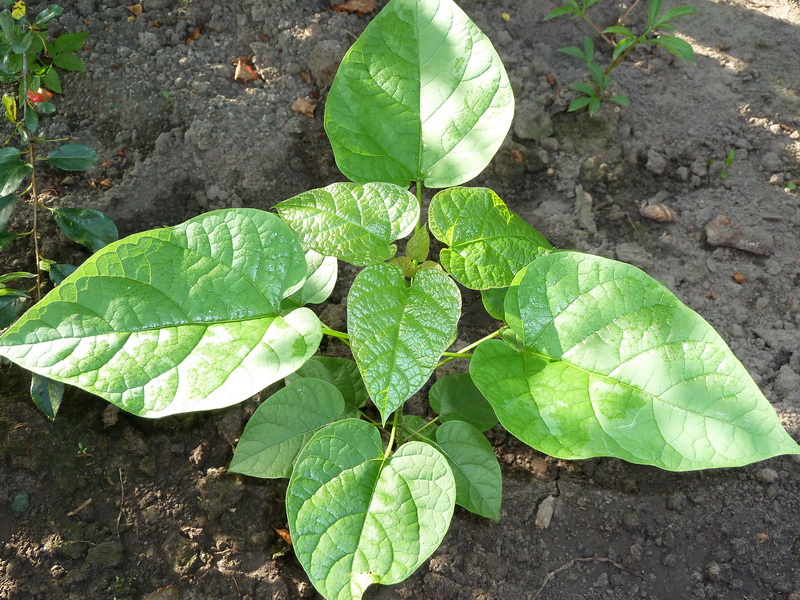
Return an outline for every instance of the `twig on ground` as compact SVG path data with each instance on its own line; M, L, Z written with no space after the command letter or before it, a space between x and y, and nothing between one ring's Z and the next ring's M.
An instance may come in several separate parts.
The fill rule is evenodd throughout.
M554 579L557 574L568 569L578 562L602 562L610 564L618 569L629 573L645 581L643 576L620 564L606 557L590 557L588 558L574 558L567 563L548 573L545 577L541 585L531 598L531 600L537 600L548 583Z

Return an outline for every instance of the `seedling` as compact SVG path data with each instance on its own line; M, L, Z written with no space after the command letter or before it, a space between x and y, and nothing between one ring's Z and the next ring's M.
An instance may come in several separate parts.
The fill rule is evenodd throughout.
M729 167L733 165L735 158L735 151L732 147L728 152L725 159L724 166L720 174L720 179L725 179L729 176L728 171Z
M452 0L390 0L344 57L328 96L324 121L338 167L351 180L304 192L276 205L277 214L246 208L213 211L176 226L138 233L99 250L0 337L0 354L36 373L95 393L137 416L152 417L232 406L282 379L286 385L263 401L243 430L229 470L255 477L289 479L285 504L294 553L316 589L328 599L358 599L372 583L394 584L410 576L442 542L456 506L491 519L501 517L501 469L484 432L500 423L527 445L565 460L610 456L674 471L738 466L782 454L800 454L766 398L712 327L658 282L632 265L573 251L557 250L488 188L460 187L486 167L510 128L514 101L506 70L488 39ZM504 326L463 347L452 349L461 312L461 292L457 283L480 294L487 311ZM333 330L304 305L325 302L335 285L338 260L360 267L347 297L347 331ZM425 415L405 414L406 405L444 362L468 361L468 372L437 377L428 394L431 410ZM351 348L352 358L314 356L324 335ZM405 255L397 256L396 241L409 237ZM440 187L424 212L426 191ZM432 257L430 235L444 246Z
M567 15L573 18L580 18L590 25L603 41L613 49L611 62L604 68L594 60L594 42L590 37L584 37L582 49L576 46L559 49L563 52L584 62L591 77L591 81L574 83L570 87L581 94L570 103L567 111L575 111L586 107L591 116L597 113L603 101L610 101L624 107L628 107L629 99L622 94L608 95L607 90L613 84L609 74L624 61L635 46L642 44L655 44L661 46L680 59L693 63L695 62L693 49L689 43L675 36L665 35L663 31L675 31L669 22L676 18L699 13L695 8L687 6L679 6L661 14L662 0L650 0L646 27L639 36L623 25L625 20L640 0L636 0L622 18L615 25L602 30L587 14L587 10L601 0L566 0L566 4L555 9L546 16L545 20Z
M47 27L51 20L59 16L63 10L60 6L51 5L38 14L32 22L27 20L25 1L16 1L11 8L0 11L0 83L7 84L15 92L3 94L2 101L5 117L13 128L0 151L0 252L4 251L19 238L32 237L36 269L35 275L14 273L4 276L0 293L0 328L8 327L21 311L31 291L38 301L41 297L43 264L52 262L41 258L39 244L39 208L50 211L59 228L71 239L94 250L119 237L112 221L97 210L68 208L52 209L41 202L37 184L36 165L43 161L66 171L83 171L93 167L97 158L96 153L85 145L65 144L52 148L45 157L37 157L37 147L43 143L51 144L60 140L46 140L37 136L41 117L56 112L56 106L51 100L54 95L63 92L58 70L82 71L86 68L75 53L81 49L89 32L66 33L51 40L48 36ZM31 387L32 398L49 417L54 419L63 394L63 384L34 375ZM27 202L32 208L32 227L30 231L17 233L6 230L19 199ZM6 288L5 282L34 277L35 285L26 291ZM2 0L3 5L12 5L11 0Z

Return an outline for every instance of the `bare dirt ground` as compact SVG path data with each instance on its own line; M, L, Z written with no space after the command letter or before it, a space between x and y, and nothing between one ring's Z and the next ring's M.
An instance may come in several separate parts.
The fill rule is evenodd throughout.
M718 329L762 387L796 440L800 435L800 193L784 185L800 178L800 6L796 0L686 0L703 13L677 22L677 32L696 48L697 66L681 63L651 47L615 71L616 91L632 98L629 109L606 107L596 117L566 112L573 82L585 78L577 61L557 51L591 33L583 23L565 18L543 23L555 0L464 0L459 4L493 40L509 71L517 96L517 118L502 151L474 184L492 188L555 244L629 261L665 283ZM372 16L333 12L329 0L143 0L143 14L132 20L125 0L71 0L55 31L90 30L84 57L89 73L66 76L58 114L46 121L47 136L66 136L97 149L104 162L84 175L46 174L51 204L100 208L116 220L122 235L180 222L209 209L239 206L266 208L301 191L340 180L321 125L324 99L339 60ZM129 416L84 393L70 391L54 424L31 404L23 371L0 365L0 599L281 599L318 597L274 527L285 527L284 482L261 481L226 473L235 443L258 398L224 411L151 421ZM490 435L504 470L503 511L498 525L457 509L450 532L432 558L403 585L369 590L367 597L390 599L800 599L800 460L782 457L740 469L674 474L604 458L570 463L545 457L515 441L498 427ZM80 261L87 255L51 228L45 230L44 255L61 262ZM492 323L468 300L459 342L476 340ZM32 269L30 251L21 242L2 256L4 270ZM665 204L678 214L676 222L655 222L639 214L644 204ZM593 9L598 21L608 26L626 10L626 3L606 1ZM247 57L260 78L247 85L233 81L236 58ZM539 504L553 495L555 514L546 530L533 524ZM343 317L342 290L324 310L331 325ZM298 97L318 101L315 118L291 110ZM29 216L20 210L14 226L24 231ZM634 27L644 19L640 6L627 23ZM721 178L729 149L736 158Z

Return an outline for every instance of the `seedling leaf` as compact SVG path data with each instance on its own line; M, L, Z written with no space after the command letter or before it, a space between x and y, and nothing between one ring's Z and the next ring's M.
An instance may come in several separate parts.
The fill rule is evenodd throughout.
M299 378L266 399L255 411L245 427L231 461L229 470L251 476L263 478L290 478L297 455L316 431L336 420L345 409L345 404L341 393L330 383L319 379Z
M113 243L97 252L0 337L0 354L32 372L85 389L137 415L151 417L225 407L241 401L294 371L314 353L322 336L320 320L306 308L279 312L280 301L302 283L307 267L299 242L277 216L253 209L232 209L207 213L175 227L146 231Z
M434 236L449 247L440 252L441 265L458 281L466 287L479 290L509 286L518 270L552 247L536 230L510 211L499 197L492 191L486 188L453 188L437 193L432 200L429 211L429 226Z
M357 182L384 181L406 186L412 181L423 181L426 187L438 188L461 184L479 174L493 157L506 135L513 117L514 100L507 74L491 42L453 1L423 2L416 0L392 0L372 21L344 57L331 88L326 105L325 126L339 169L350 179Z
M400 582L410 576L440 544L449 526L455 504L456 486L452 471L445 457L431 445L415 441L406 443L390 456L384 456L380 434L375 427L361 420L347 419L330 425L316 433L301 452L289 483L286 499L287 513L295 554L315 587L326 599L359 600L368 586L374 583L391 584Z
M355 265L368 265L382 262L394 256L396 248L391 242L407 235L412 231L419 217L419 205L415 196L399 186L386 183L370 183L363 185L348 183L336 183L324 188L311 190L279 203L275 207L281 217L297 235L303 245L327 256L333 256Z
M63 233L69 238L95 252L112 242L118 240L118 230L113 221L103 213L94 209L60 208L52 211L52 216Z
M744 368L712 327L659 283L631 265L573 252L558 252L539 258L517 277L506 298L505 309L509 324L521 347L515 349L503 341L490 340L477 347L469 368L474 382L491 403L505 428L524 442L545 453L568 460L609 455L674 471L739 466L781 454L800 454L800 448L783 429L773 409Z
M421 270L408 285L399 268L389 264L368 266L356 276L348 300L348 329L353 353L372 401L380 411L383 422L427 381L441 355L454 340L461 307L461 298L457 286L446 274L434 269Z

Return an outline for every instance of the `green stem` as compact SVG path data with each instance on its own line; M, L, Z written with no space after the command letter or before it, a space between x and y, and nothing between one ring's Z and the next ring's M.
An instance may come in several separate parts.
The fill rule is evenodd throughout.
M324 326L322 328L322 334L332 336L344 341L349 340L349 335L345 333L334 330Z
M580 14L584 20L600 35L603 40L611 46L614 47L615 43L603 33L595 23L584 13Z
M423 214L422 210L423 192L423 185L421 180L416 180L416 194L418 205L419 213L419 217L417 223L415 227L415 233L420 230L423 226Z
M390 436L386 450L383 458L388 458L392 454L392 450L394 443L396 433L399 428L400 419L401 415L399 410L394 412L394 417L391 431Z
M454 352L443 352L442 355L451 358L470 358L473 356L472 353Z
M471 358L473 355L467 352L473 349L483 342L498 336L502 332L504 328L502 328L470 344L458 352L444 352L443 356L449 357L441 361L436 365L435 370L447 363L456 358Z

